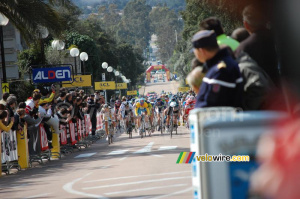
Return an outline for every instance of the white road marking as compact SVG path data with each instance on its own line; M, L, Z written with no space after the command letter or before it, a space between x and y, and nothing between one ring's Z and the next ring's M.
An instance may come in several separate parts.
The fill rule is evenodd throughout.
M121 161L122 161L126 159L127 158L129 157L127 156L124 157L118 160Z
M194 188L190 187L189 188L176 192L169 194L156 197L152 198L153 199L159 199L172 196L187 192L193 189Z
M46 193L42 194L31 196L24 198L25 199L39 198L50 195L52 193Z
M144 177L155 176L170 175L185 173L191 173L191 171L182 171L180 172L173 172L163 173L155 174L141 175L133 176L129 176L114 178L100 179L98 180L86 181L83 183L98 182L104 181L117 180L124 179L135 178Z
M73 185L77 182L88 176L92 174L93 173L89 173L87 174L81 178L76 179L71 182L64 185L63 188L63 189L69 193L77 195L81 195L81 196L94 198L101 199L107 199L107 198L100 195L91 194L83 192L77 191L73 189Z
M149 144L142 149L139 150L133 153L136 153L134 154L139 153L147 153L151 152L151 149L154 143L155 142L150 142Z
M106 169L110 167L112 165L104 165L106 166L101 166L100 169Z
M172 185L164 186L151 187L140 189L129 190L116 192L104 193L107 195L113 195L127 193L135 192L146 191L151 190L162 189L166 188L177 187L185 186L188 184L176 184Z
M96 154L97 153L84 153L86 154L81 154L73 158L81 158L90 157Z
M113 151L107 154L108 155L118 155L126 153L128 150L116 150L118 151Z
M82 189L87 190L102 188L114 187L130 185L137 184L147 183L156 182L166 181L173 180L182 179L191 178L191 176L184 176L186 177L181 177L167 178L157 179L141 181L132 182L116 184L109 185L105 185L93 187L88 187Z
M159 150L172 150L177 148L177 146L163 146L158 149Z
M152 156L162 158L160 157L164 157L165 156L154 154L150 155Z

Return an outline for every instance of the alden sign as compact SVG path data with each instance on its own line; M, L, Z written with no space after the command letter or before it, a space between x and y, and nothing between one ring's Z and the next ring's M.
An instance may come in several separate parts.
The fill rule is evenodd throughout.
M37 68L33 69L33 82L36 83L40 83L55 82L70 81L72 80L71 75L71 68L69 67L58 67L54 68Z

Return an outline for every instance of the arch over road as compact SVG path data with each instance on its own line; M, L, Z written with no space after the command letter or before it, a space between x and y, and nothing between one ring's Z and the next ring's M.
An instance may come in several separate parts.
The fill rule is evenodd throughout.
M147 82L150 82L151 80L151 71L153 70L157 70L164 69L166 72L167 80L170 81L170 70L163 65L153 65L151 66L146 70L146 74Z

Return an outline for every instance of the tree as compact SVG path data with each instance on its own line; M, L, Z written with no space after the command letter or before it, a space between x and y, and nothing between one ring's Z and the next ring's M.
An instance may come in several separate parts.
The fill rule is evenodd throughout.
M20 31L22 35L28 42L33 41L39 37L38 33L41 26L47 28L49 32L57 36L59 36L65 28L64 27L65 22L55 9L57 7L72 7L73 5L70 0L49 0L51 1L35 0L28 1L20 0L1 0L0 5L0 13L3 13L15 26Z

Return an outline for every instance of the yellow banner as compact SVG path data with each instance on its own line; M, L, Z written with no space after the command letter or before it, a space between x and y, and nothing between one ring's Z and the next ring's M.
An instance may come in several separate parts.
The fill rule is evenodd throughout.
M24 125L24 127L22 131L19 131L16 133L17 137L18 157L19 155L18 164L22 167L20 168L24 169L29 167L29 158L28 147L27 130L27 125Z
M154 69L157 70L162 69L162 66L160 65L158 66L154 66Z
M61 82L64 84L61 86L66 87L91 87L91 75L75 75L74 78L74 80L72 84L66 84L69 82ZM73 80L73 77L72 78Z
M117 83L116 85L116 89L127 89L127 83Z
M116 89L116 85L114 81L109 81L107 82L95 82L95 90L114 90Z
M127 95L137 95L137 91L135 90L133 91L127 91Z
M188 87L179 87L178 90L180 92L186 92L190 90L190 88Z

